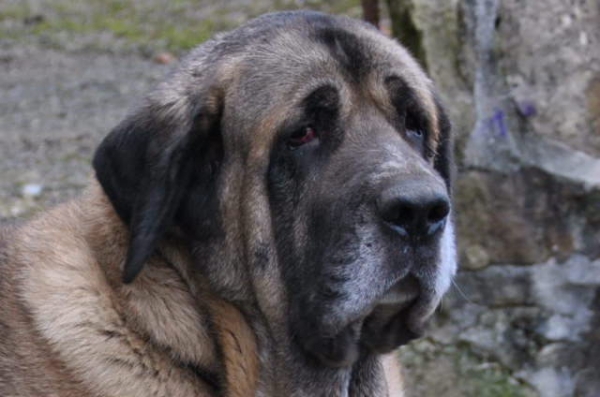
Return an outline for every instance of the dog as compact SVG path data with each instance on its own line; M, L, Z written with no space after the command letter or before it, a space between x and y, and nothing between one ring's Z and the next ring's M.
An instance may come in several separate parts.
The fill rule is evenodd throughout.
M451 200L452 144L450 125L428 77L405 49L364 22L315 12L301 11L267 14L199 46L102 141L93 158L94 177L81 197L0 232L0 396L27 396L144 396L263 396L401 396L403 391L393 350L419 336L450 285L456 266Z

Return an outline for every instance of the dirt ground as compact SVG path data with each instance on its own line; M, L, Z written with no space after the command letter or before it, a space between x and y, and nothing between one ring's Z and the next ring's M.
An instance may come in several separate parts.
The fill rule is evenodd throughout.
M162 76L168 68L134 55L115 55L92 53L69 53L32 46L3 46L0 50L0 62L4 70L0 76L0 147L0 218L26 217L38 210L76 195L83 187L91 172L90 159L94 149L103 137L125 114L138 97Z
M164 53L178 57L216 32L229 29L256 15L280 9L305 7L360 16L359 0L342 1L333 6L324 5L319 1L297 1L236 0L224 2L201 0L140 0L118 1L91 0L84 2L73 0L3 0L0 4L0 131L0 223L17 218L26 218L44 208L74 196L84 187L91 173L90 160L94 149L104 136L116 125L144 94L160 80L176 62L166 65L157 60Z

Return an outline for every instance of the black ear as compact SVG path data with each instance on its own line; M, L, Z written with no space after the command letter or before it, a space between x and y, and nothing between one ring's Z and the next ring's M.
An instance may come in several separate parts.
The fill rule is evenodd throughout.
M220 131L220 112L213 109L181 105L179 109L171 105L160 105L149 103L140 110L126 119L107 136L95 153L93 164L97 178L118 214L130 228L130 243L123 274L123 282L130 283L137 276L168 228L176 224L176 218L186 219L183 208L192 206L184 204L186 193L197 190L198 186L192 189L192 184L201 186L213 180L222 151ZM187 224L192 224L194 220L187 220ZM190 215L196 217L201 215L196 213Z
M454 149L450 121L443 108L438 98L436 98L435 101L438 119L438 128L439 134L437 151L434 163L434 167L442 176L449 190L451 190L454 177Z

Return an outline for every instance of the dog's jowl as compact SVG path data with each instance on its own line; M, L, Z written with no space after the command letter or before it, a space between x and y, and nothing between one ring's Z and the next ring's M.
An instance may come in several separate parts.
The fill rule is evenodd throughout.
M199 47L100 143L93 160L95 174L82 197L0 233L0 396L138 396L274 396L402 396L398 366L390 352L420 335L451 282L456 267L450 195L452 149L449 125L427 76L404 48L361 21L310 12L269 13Z

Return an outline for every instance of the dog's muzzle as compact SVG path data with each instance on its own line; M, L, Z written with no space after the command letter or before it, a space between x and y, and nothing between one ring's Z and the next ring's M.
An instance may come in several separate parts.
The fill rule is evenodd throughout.
M423 266L432 266L433 257L416 260L419 265L412 269L402 259L397 266L408 266L406 275L380 296L365 302L359 314L355 314L341 330L333 335L322 335L309 336L303 347L322 364L333 367L342 367L352 365L361 354L382 354L387 353L421 336L425 322L430 317L441 298L439 291L435 292L434 279L445 277L445 269L437 269L425 277L422 270ZM440 244L440 237L445 230L450 210L450 202L445 185L440 179L424 178L392 181L382 188L377 203L378 220L387 234L391 245L409 247L417 258L421 253L431 251Z

